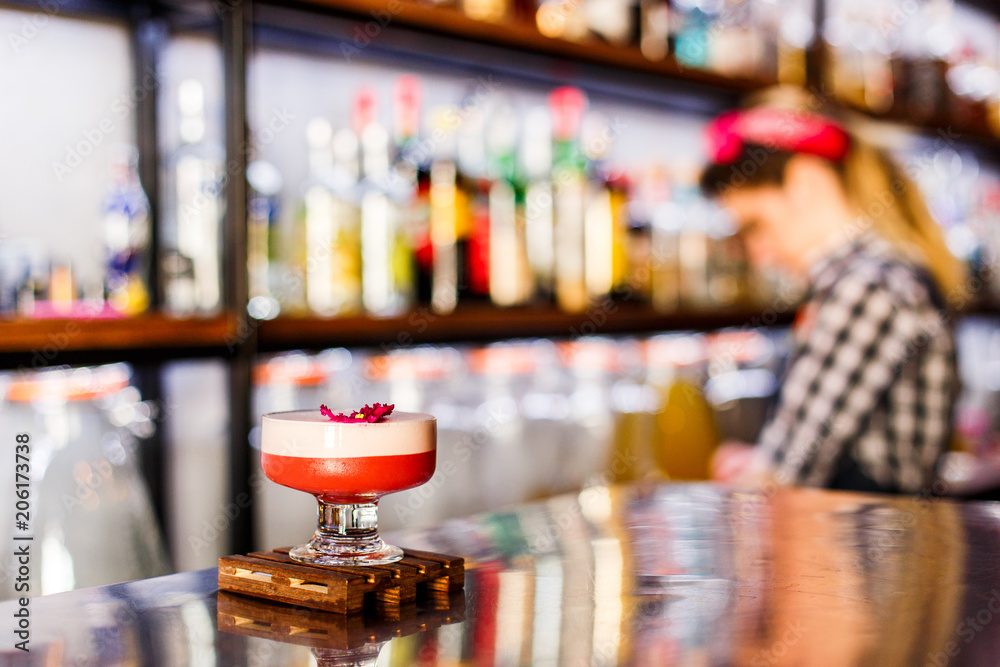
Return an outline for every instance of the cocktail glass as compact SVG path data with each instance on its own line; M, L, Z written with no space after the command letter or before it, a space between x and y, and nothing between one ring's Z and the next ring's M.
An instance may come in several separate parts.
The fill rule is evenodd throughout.
M382 495L421 486L433 476L436 465L436 421L433 416L421 413L393 413L380 422L343 423L330 421L317 410L306 410L264 414L261 438L262 468L266 476L276 483L314 495L318 501L318 527L311 541L291 549L290 556L293 560L311 564L338 566L376 565L394 562L402 558L402 549L383 542L378 533L377 502Z

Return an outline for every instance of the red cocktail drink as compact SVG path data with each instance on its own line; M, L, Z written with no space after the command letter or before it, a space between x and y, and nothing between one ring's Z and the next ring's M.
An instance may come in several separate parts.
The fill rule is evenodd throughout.
M429 451L413 454L344 458L329 458L295 457L263 453L261 460L263 471L268 478L281 485L312 494L329 503L363 503L386 494L406 490L426 483L434 474L436 462L436 451Z
M315 409L264 415L261 439L261 465L266 476L276 483L315 495L319 502L319 527L311 542L291 550L291 557L302 562L333 565L368 565L392 562L402 557L402 550L383 543L377 532L377 500L383 495L416 487L428 481L434 474L436 463L436 422L433 416L420 413L397 413L386 416L383 421L334 422Z

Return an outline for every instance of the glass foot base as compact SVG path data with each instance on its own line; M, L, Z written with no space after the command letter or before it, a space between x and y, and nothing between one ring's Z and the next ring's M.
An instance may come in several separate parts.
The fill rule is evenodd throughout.
M292 559L298 562L317 565L348 566L382 565L399 561L404 557L401 548L386 544L380 539L369 549L358 550L359 545L353 543L349 545L326 545L327 540L321 538L319 546L316 539L307 544L293 548L289 554Z
M310 543L293 548L289 554L292 559L298 562L317 565L348 566L381 565L395 562L403 559L403 551L398 547L386 544L381 538L366 540L342 540L316 535Z
M353 566L380 565L396 562L404 557L400 548L386 544L379 536L377 530L377 502L354 504L334 504L319 500L319 527L310 542L293 548L289 554L292 560L306 564L336 566Z

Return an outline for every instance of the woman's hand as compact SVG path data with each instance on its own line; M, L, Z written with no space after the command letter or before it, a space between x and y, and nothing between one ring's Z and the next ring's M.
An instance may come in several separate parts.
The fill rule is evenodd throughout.
M739 441L727 441L720 445L713 456L710 467L712 479L722 482L742 487L751 487L771 482L773 471L767 458L754 446Z
M736 480L747 470L751 467L755 452L754 447L745 443L736 441L728 441L721 444L714 453L710 466L712 479L723 482L731 482Z

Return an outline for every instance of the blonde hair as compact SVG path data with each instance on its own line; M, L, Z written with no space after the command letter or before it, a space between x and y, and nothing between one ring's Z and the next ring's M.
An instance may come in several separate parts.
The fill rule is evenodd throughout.
M858 211L860 220L870 221L876 231L895 245L913 261L923 266L933 277L942 293L952 302L967 281L964 265L948 249L942 228L933 218L916 184L905 174L885 151L869 144L855 136L843 166L842 176L846 195Z
M766 89L748 99L750 106L767 106L821 114L834 118L848 130L851 136L851 146L843 163L839 167L846 196L858 212L859 220L868 224L912 261L923 267L931 274L948 303L963 302L967 277L965 267L948 249L942 228L933 218L917 185L910 179L885 150L862 138L859 129L866 121L816 97L803 89L785 86Z

